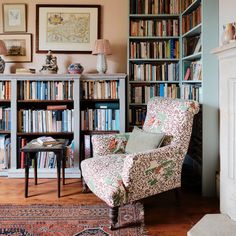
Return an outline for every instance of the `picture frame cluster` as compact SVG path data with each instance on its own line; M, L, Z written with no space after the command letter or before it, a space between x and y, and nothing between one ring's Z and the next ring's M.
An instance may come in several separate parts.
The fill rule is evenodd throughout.
M95 40L100 37L100 29L101 5L72 5L44 4L36 4L36 24L35 49L36 53L46 53L50 50L54 53L79 53L84 54L91 53ZM2 11L3 33L0 34L0 40L4 41L7 49L7 53L4 57L5 62L32 62L32 42L33 36L31 33L27 33L27 4L23 3L2 3Z
M7 53L4 57L5 62L32 62L32 34L27 33L27 5L23 3L5 3L2 5L3 27L3 34L0 34L0 40L3 40L5 44L7 49Z

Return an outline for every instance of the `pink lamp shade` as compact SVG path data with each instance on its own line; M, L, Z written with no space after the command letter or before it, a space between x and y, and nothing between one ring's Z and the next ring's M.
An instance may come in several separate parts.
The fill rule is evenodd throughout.
M107 55L111 55L112 53L111 54L111 49L110 45L109 40L103 39L99 39L95 41L94 51L93 49L92 54L95 55L102 54Z
M4 42L1 40L0 41L0 55L6 55L7 53L7 49Z

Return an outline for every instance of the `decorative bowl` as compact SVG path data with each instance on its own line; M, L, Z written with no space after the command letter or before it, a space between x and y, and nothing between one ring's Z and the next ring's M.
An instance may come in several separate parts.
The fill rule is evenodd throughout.
M70 65L69 65L68 69L68 73L71 74L82 74L83 70L84 70L83 66L79 63L74 63Z

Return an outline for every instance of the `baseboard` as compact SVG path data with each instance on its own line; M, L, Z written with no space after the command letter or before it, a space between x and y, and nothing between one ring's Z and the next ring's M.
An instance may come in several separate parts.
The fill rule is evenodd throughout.
M55 169L40 169L39 167L38 172L38 178L57 178L57 170ZM79 169L77 168L66 168L65 171L65 178L81 178L81 173ZM11 169L7 171L9 172L8 173L7 177L10 178L25 178L25 173L24 169ZM32 169L30 169L29 173L29 177L32 178L34 177L34 170Z

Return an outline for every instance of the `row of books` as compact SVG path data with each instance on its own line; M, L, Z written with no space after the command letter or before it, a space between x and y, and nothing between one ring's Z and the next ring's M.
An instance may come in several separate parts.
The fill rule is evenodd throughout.
M179 63L165 63L161 64L135 64L131 64L130 67L130 81L178 81L179 79Z
M180 0L131 0L130 3L130 13L133 14L179 14L180 8Z
M96 130L100 131L119 130L120 128L120 112L119 110L111 109L86 109L88 110L81 111L81 130Z
M182 33L186 33L187 32L193 28L201 23L201 4L198 8L191 13L187 15L184 15L182 18Z
M194 54L195 54L201 51L202 44L201 41L201 35L197 35L197 36L185 38L183 40L183 53L184 57Z
M10 165L11 155L11 141L9 136L5 135L0 135L0 170L8 169Z
M28 109L30 110L20 110L18 113L18 132L29 133L34 132L32 133L45 132L72 132L74 129L74 110L57 110L59 111L51 110L34 110Z
M197 84L192 85L192 84L190 85L186 84L182 86L182 98L184 99L195 100L201 103L202 101L202 89L201 85L195 85Z
M202 65L201 61L193 61L195 62L191 62L189 66L187 68L184 78L185 82L186 80L197 81L201 81L202 79Z
M179 36L179 20L175 19L170 19L166 20L131 20L130 31L130 36L155 36L159 37L168 36L172 36L176 37Z
M9 100L11 97L11 82L9 81L0 81L0 100Z
M82 98L85 99L118 99L119 97L119 81L83 81L82 84Z
M37 156L37 167L40 168L55 168L56 166L56 155L52 152L40 152L36 154ZM24 147L28 142L28 140L26 138L18 137L18 150L17 167L23 169L24 167L25 157L25 153L20 151L22 147ZM68 152L66 156L66 168L70 168L74 166L74 162L73 149L74 149L73 144L73 140L70 145L67 148ZM34 164L34 160L32 160L31 167L34 167L35 163Z
M148 85L143 86L137 85L139 86L132 86L131 88L131 92L130 97L131 103L135 103L139 104L143 103L147 103L150 99L151 98L155 96L166 97L175 98L179 98L180 96L180 90L179 85L175 84L153 84L155 85L146 86Z
M171 59L179 58L179 42L180 41L171 39L171 40L155 42L131 42L130 45L130 58L133 59L147 59L151 58L155 59L164 59L162 58Z
M21 81L19 82L18 91L18 99L23 100L31 100L29 99L36 100L62 100L66 99L71 100L73 99L73 81Z
M0 107L0 131L2 130L6 131L10 131L11 129L11 108L7 107L8 108L4 107Z
M182 0L181 3L181 10L182 12L186 10L192 3L196 1L197 0Z
M135 108L130 108L129 111L129 124L133 125L137 125L139 126L143 125L146 117L147 109L144 107L137 108L137 107Z

